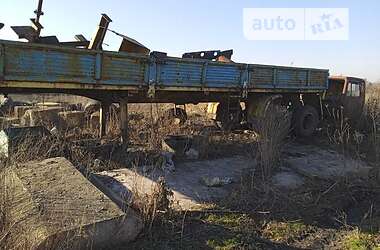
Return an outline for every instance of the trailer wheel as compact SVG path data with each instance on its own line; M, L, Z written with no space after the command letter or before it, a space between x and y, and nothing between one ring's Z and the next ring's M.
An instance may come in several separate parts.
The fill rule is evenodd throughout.
M319 116L317 110L312 106L306 105L301 107L300 107L296 110L294 118L294 127L296 135L304 137L308 137L313 135L315 132L317 128L319 121Z
M231 130L242 122L242 109L239 102L227 104L229 103L226 102L222 102L218 104L216 112L216 119L218 127L226 131Z
M271 115L278 113L279 110L283 111L284 107L281 104L282 100L282 96L280 95L267 95L269 96L265 96L258 98L253 98L248 102L247 107L247 121L250 125L252 129L256 129L260 122L268 116Z

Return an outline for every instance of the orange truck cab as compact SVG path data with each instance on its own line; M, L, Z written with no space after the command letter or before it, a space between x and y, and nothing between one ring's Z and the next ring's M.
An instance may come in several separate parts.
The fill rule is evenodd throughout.
M342 76L330 76L329 79L329 86L326 92L324 100L327 115L333 116L342 115L346 118L351 120L355 120L362 114L365 102L365 98L366 82L364 79L354 77Z

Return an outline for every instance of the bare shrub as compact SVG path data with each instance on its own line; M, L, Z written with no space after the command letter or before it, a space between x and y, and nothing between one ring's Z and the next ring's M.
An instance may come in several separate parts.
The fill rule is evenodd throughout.
M107 123L107 135L111 137L115 137L120 135L121 134L120 123L120 112L118 107L114 105L111 105L109 111L109 115Z
M0 248L5 249L9 248L7 240L8 236L11 232L12 227L9 217L10 206L10 202L12 198L10 192L10 188L7 183L6 180L6 172L9 169L1 165L0 170Z
M13 147L8 157L0 156L2 157L1 162L7 167L9 167L20 163L24 163L30 161L37 161L57 157L64 157L70 161L75 166L86 174L92 166L95 158L93 154L85 150L76 147L69 141L62 137L49 136L45 136L38 138L35 136L26 134L18 140L15 147Z
M374 163L375 168L373 169L373 173L376 178L380 180L380 170L379 166L380 158L380 85L369 85L366 91L366 100L363 114L360 120L361 130L364 134L364 140L361 147L362 155L364 155L366 160L370 162Z
M0 191L1 189L0 196L0 247L6 236L7 221L6 217L8 213L6 212L9 210L8 205L8 195L7 188L5 185L5 169L0 167Z
M285 143L285 139L289 133L290 129L291 119L291 113L284 108L278 106L274 106L271 111L267 114L265 118L260 121L256 126L257 132L259 136L257 143L257 157L256 157L259 168L258 169L262 176L263 180L267 180L271 177L274 172L280 165L281 157L284 147Z
M342 151L343 155L346 155L346 153L349 149L352 141L352 136L354 132L348 120L344 116L344 111L340 109L339 113L338 118L332 119L330 119L330 127L327 131L327 135L329 139L333 144L338 146L338 148Z
M161 176L153 188L152 192L149 194L142 194L138 191L137 182L132 190L133 195L132 199L133 207L137 208L142 216L145 225L148 229L149 232L158 216L158 213L167 213L171 211L171 205L173 193L167 186L165 179Z
M377 87L368 88L365 108L365 112L366 120L368 124L370 135L370 148L372 149L372 153L376 162L379 162L380 158L380 86L375 86Z

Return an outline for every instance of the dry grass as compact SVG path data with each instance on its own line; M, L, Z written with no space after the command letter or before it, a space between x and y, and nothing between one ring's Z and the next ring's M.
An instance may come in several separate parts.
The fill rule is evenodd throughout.
M368 249L379 250L380 248L380 244L379 240L375 235L367 233L360 232L360 230L359 229L355 229L344 236L339 245L339 248L347 250L364 250Z
M151 231L153 224L158 218L162 219L164 217L162 215L168 215L168 213L172 212L172 200L173 192L168 188L164 178L160 177L156 184L153 187L153 191L149 194L143 194L138 190L139 188L136 182L134 187L133 187L131 200L132 206L138 210L143 219L147 232Z
M7 234L7 230L9 227L7 220L7 215L8 215L7 211L9 211L9 206L7 201L9 201L9 193L5 190L7 190L5 184L5 171L6 171L4 166L0 166L0 190L2 190L0 193L0 245L1 247L3 241Z
M372 150L372 154L375 162L379 164L380 156L380 86L372 86L368 88L365 109L365 121L367 122L367 126L369 131L369 146Z
M263 180L268 180L272 175L279 167L281 162L281 158L283 151L285 143L285 139L288 135L290 131L291 117L291 113L284 109L278 106L274 107L272 112L268 112L268 115L258 123L257 128L257 132L259 136L257 143L257 151L256 156L257 162L259 166L259 171L261 175Z
M343 116L343 109L338 116L339 118L329 120L329 128L326 130L328 139L348 160L352 158L365 160L372 163L378 164L380 159L380 86L369 86L366 93L366 99L362 116L357 120L351 121Z

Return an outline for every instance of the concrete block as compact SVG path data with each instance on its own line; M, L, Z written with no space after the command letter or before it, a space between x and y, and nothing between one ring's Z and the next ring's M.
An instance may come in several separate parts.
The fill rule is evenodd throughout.
M100 125L100 112L99 111L92 114L91 115L89 121L89 127L92 129L99 129Z
M58 114L60 112L64 111L64 107L54 107L50 108L46 108L36 109L27 110L21 120L21 125L26 126L36 126L43 125L48 127L57 126L59 125L59 121L60 121Z
M58 107L62 107L62 103L56 102L44 102L40 103L37 103L36 105L44 108L49 107L57 108Z
M222 202L230 193L233 189L234 185L239 185L242 176L247 175L253 167L251 159L238 156L240 157L224 158L213 160L207 160L177 163L175 172L168 172L156 168L148 174L144 165L133 170L129 169L120 169L102 172L97 174L97 178L109 189L118 194L119 202L123 202L134 192L138 193L138 197L143 197L152 195L161 177L164 177L168 188L173 192L172 203L173 209L180 210L197 210L216 203ZM201 181L205 179L214 180L218 180L220 185L217 187L209 187Z
M53 158L38 162L31 162L4 170L1 176L0 194L7 199L7 216L8 222L11 227L5 243L9 249L17 248L22 249L97 249L111 246L116 243L127 242L135 239L142 229L142 222L137 213L129 208L123 212L113 201L100 191L90 182L65 158Z
M180 158L184 157L186 152L191 148L192 140L190 136L172 135L168 136L162 140L162 149L165 151L175 154L176 157Z
M285 154L291 156L286 159L287 166L299 174L312 178L316 178L335 181L340 178L351 178L355 179L359 178L368 179L371 169L374 169L365 162L359 159L350 159L335 151L321 148L312 145L292 144L286 148Z
M26 111L35 108L32 106L15 106L14 108L15 116L20 119L22 118Z
M70 128L83 127L85 123L85 112L81 111L66 111L64 112L59 112L58 115L60 117L64 124L66 128Z

